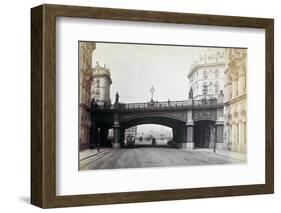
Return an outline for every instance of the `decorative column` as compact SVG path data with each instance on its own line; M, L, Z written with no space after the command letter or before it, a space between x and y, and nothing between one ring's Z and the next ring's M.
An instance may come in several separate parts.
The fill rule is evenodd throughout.
M239 132L239 128L238 121L235 121L232 126L233 126L232 136L233 134L232 141L232 151L236 151L235 152L239 151L239 142L240 144L239 137L240 133Z
M178 127L177 130L177 140L176 144L177 148L184 149L186 149L187 139L187 135L186 126L184 125L182 125Z
M191 122L186 125L187 138L186 145L186 149L191 150L195 149L194 148L194 142L193 138L194 130L194 126L193 121L191 124Z
M239 143L240 141L239 146L239 150L237 151L242 152L246 152L246 127L245 122L241 120L239 123Z
M246 90L246 79L244 69L245 68L241 67L238 72L238 94L239 96L244 94Z
M225 77L226 75L225 80L226 80L225 87L226 94L225 95L225 100L226 102L231 100L232 96L232 82L230 72L228 69L225 73Z
M192 110L188 110L187 114L186 131L186 149L191 150L193 150L195 148L194 143L194 126L192 114L193 112Z
M216 127L215 126L216 130L216 137L215 135L216 147L218 149L225 149L227 148L224 143L224 121L217 121L215 125Z
M116 149L120 148L119 137L120 139L120 128L119 124L115 125L113 127L113 134L114 138L112 147Z
M236 124L234 123L232 123L232 127L231 130L232 128L231 135L232 147L231 151L236 151L236 142L237 144L236 137Z
M235 77L233 78L232 87L232 98L233 98L237 97L238 93L238 81L237 77Z
M113 133L113 142L112 147L116 149L120 148L120 129L119 120L118 113L114 113L114 118Z
M230 122L227 127L227 148L230 150L232 150L232 126Z

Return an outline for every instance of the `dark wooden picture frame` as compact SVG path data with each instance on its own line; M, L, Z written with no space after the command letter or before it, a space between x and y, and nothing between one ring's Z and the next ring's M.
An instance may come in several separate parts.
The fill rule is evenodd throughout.
M91 205L122 203L173 200L196 198L261 194L274 193L274 20L272 19L241 17L193 14L149 11L118 9L55 5L42 5L31 9L31 115L31 204L44 208ZM186 189L179 189L148 191L78 195L60 196L56 196L56 66L56 17L68 17L135 21L166 23L188 24L218 26L241 27L265 29L266 59L266 115L265 124L266 128L265 171L265 184L228 186Z

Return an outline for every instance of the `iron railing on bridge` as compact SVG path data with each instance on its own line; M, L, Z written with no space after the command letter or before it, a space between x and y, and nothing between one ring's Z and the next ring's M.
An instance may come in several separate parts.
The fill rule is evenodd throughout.
M96 111L105 110L125 110L123 111L129 110L127 111L134 110L150 110L171 109L177 109L188 108L199 107L197 108L204 107L212 107L218 106L223 104L223 101L215 98L213 99L192 100L192 99L180 101L152 101L148 102L132 103L126 103L108 104L100 105L93 103L92 104L92 110L98 110Z

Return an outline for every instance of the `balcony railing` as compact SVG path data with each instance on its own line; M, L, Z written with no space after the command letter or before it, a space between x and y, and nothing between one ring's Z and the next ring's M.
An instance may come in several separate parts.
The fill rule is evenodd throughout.
M108 104L100 105L96 104L92 104L92 110L98 111L105 110L120 110L124 111L141 110L154 110L173 109L177 109L190 108L197 107L195 108L206 107L213 107L221 105L223 105L223 101L218 99L212 99L192 100L192 99L180 101L153 101L149 102L131 103L126 103Z

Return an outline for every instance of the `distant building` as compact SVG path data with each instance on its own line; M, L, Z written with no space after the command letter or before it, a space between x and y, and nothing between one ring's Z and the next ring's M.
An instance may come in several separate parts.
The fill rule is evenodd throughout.
M247 49L226 49L226 54L227 58L226 62L225 81L225 138L228 145L228 149L239 152L246 152L247 148L247 120L246 116L247 114L247 86L246 82L247 72Z
M125 141L128 136L132 136L136 137L137 135L137 126L132 126L134 127L131 127L125 130Z
M203 90L204 86L207 90L206 99L213 98L218 98L224 89L224 82L225 60L225 54L224 49L211 48L206 51L206 53L198 57L200 58L192 63L190 71L187 76L189 80L190 84L190 89L192 88L193 99L198 100L204 98Z
M101 67L97 61L95 68L94 66L92 74L91 97L91 99L94 99L97 104L100 105L111 104L110 95L110 87L112 83L111 76L109 68L106 67L106 65L102 66Z

